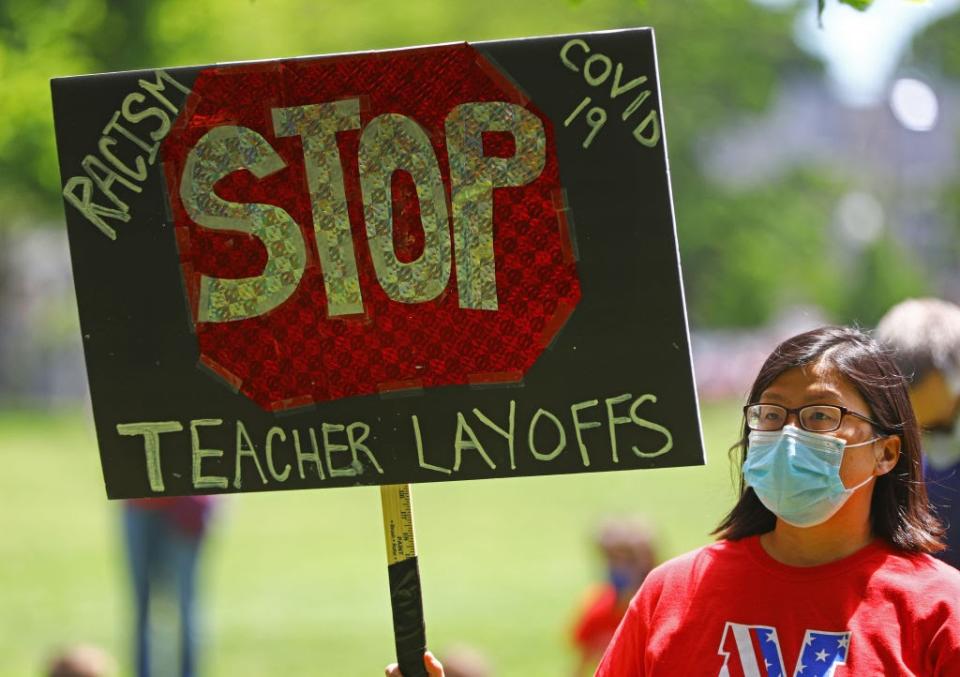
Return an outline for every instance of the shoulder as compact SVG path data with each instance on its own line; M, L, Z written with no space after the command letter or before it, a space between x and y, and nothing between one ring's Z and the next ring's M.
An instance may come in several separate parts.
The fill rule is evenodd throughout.
M651 572L651 576L655 574L662 577L682 576L695 574L705 568L715 566L729 566L748 559L750 542L757 537L751 537L736 541L721 540L686 553L665 562Z
M960 571L929 554L908 553L891 548L883 566L886 575L883 579L902 586L906 589L934 596L947 595L960 598Z
M730 570L737 570L749 565L750 560L750 541L757 537L750 537L739 541L721 540L668 560L651 571L637 595L660 596L665 590L690 589L696 586L698 582L706 576Z
M948 675L960 675L960 571L930 555L905 553L892 549L879 571L870 578L873 591L867 590L866 605L878 609L893 607L897 610L897 624L901 627L909 627L913 636L923 638L925 660L930 664L927 674Z
M960 571L945 563L927 554L908 553L889 547L888 553L876 569L868 572L867 597L874 600L881 599L893 604L905 618L911 618L917 621L924 619L955 624L960 616Z

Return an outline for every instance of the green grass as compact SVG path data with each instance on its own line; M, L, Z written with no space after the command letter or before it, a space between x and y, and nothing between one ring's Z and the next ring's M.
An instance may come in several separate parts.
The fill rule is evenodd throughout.
M429 643L437 652L454 643L468 643L488 653L500 674L553 677L569 673L572 656L566 640L567 627L582 591L600 572L590 541L591 528L608 514L644 514L659 527L665 557L705 544L710 531L734 497L725 451L737 434L738 414L734 405L712 404L703 411L709 461L707 467L420 485L413 489ZM205 659L208 674L234 677L272 675L377 676L392 657L392 633L378 492L377 488L269 493L229 498L224 503L203 571L207 629ZM39 674L50 651L66 642L84 641L102 645L127 666L130 614L126 574L119 544L119 505L106 502L91 423L81 414L42 415L22 412L0 414L0 676Z

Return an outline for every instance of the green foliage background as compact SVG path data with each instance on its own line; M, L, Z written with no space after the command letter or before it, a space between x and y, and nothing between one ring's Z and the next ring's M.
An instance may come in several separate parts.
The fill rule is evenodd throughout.
M910 66L919 69L928 69L953 82L960 82L960 13L949 16L933 25L915 45L909 61ZM960 175L953 177L944 187L941 194L936 197L937 206L945 216L949 229L944 238L944 246L941 253L947 265L956 266L960 258Z
M49 77L92 72L373 49L455 40L475 40L646 25L656 28L680 243L692 323L705 327L752 326L768 321L788 302L822 305L838 321L872 323L889 304L931 288L927 271L901 255L896 236L863 255L870 261L838 261L830 253L835 237L830 228L835 200L851 187L851 178L832 175L827 167L808 166L758 187L736 191L711 184L696 162L699 145L742 117L761 113L772 103L787 77L820 72L822 66L800 51L792 39L795 8L775 12L745 1L711 0L544 0L467 2L444 0L356 0L346 3L329 0L51 0L3 0L0 6L0 106L5 122L0 131L0 229L60 220L59 186L48 89ZM919 59L955 76L960 60L955 18L934 27L920 43Z

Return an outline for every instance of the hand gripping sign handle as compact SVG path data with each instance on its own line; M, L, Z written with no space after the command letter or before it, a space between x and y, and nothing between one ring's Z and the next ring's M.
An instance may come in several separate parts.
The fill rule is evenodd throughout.
M419 572L413 525L412 505L409 484L381 486L381 498L387 551L389 582L397 658L403 677L428 677L423 661L423 656L426 649L426 640Z

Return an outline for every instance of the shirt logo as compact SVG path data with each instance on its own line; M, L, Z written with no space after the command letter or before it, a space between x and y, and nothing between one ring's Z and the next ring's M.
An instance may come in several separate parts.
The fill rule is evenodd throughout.
M724 657L724 663L717 677L786 677L787 671L780 647L776 628L771 626L747 625L728 622L725 626L718 653ZM793 672L793 677L833 677L837 666L845 665L849 651L851 632L831 632L807 629L805 633L803 644Z

